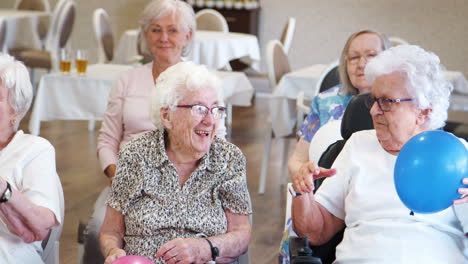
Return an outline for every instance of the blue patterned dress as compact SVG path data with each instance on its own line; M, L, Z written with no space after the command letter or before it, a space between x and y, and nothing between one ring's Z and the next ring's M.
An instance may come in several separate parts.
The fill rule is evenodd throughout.
M322 92L315 96L312 102L310 107L311 109L298 132L298 136L303 136L306 141L310 142L315 134L319 128L328 122L332 120L341 120L343 116L345 110L353 95L348 95L343 93L341 85L339 85Z

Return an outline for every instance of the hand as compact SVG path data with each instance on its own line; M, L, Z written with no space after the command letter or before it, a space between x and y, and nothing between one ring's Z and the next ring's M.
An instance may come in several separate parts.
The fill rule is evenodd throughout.
M312 161L308 161L301 166L295 175L293 175L292 180L293 186L295 191L301 193L312 193L315 188L313 181L315 179L332 176L336 174L336 169L325 169L320 167Z
M111 164L109 165L108 165L104 171L105 175L106 175L109 181L109 184L112 185L112 182L115 176L116 170L116 166L115 164Z
M156 254L156 258L161 258L165 260L168 264L178 263L179 264L202 263L208 262L211 258L211 250L209 246L208 242L203 239L199 238L176 238L166 243L160 247Z
M110 264L114 262L117 259L121 257L126 256L126 252L122 249L118 248L112 248L108 253L107 258L106 256L105 263L103 264Z
M458 191L458 193L466 195L462 198L458 199L454 201L454 204L457 204L468 203L468 188L459 188ZM464 178L462 182L464 183L462 184L468 185L468 178Z

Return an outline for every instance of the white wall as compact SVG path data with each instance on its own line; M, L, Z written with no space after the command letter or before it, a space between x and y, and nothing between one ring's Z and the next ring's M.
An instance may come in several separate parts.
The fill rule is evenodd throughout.
M468 78L468 1L464 0L353 0L293 0L289 1L275 0L266 0L261 3L263 8L260 27L262 47L270 39L279 37L283 25L289 16L297 17L297 29L290 53L290 58L294 69L316 63L326 63L338 58L345 41L350 34L361 29L368 28L383 32L388 36L398 36L412 43L418 45L439 55L443 64L449 69L463 71Z
M398 36L414 44L420 45L425 49L430 50L440 56L442 62L448 69L462 71L468 78L468 0L325 0L261 0L262 11L259 28L260 34L259 38L263 53L263 48L268 40L279 37L281 31L289 16L294 16L297 20L297 29L290 54L290 58L293 69L317 63L327 63L337 58L347 37L352 33L360 29L369 28L383 32L390 36ZM144 6L150 0L77 0L78 8L78 15L72 38L72 46L76 48L89 48L92 54L95 53L96 46L92 30L92 13L95 8L102 7L108 11L114 24L114 29L118 37L125 29L137 27L138 17ZM1 0L0 8L13 7L14 0ZM52 7L58 0L50 0Z

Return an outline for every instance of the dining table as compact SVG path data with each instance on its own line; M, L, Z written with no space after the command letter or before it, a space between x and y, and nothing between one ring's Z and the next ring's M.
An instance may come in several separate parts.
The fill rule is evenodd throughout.
M42 49L42 43L38 31L39 23L43 23L47 24L51 13L43 11L24 10L8 9L0 9L0 19L6 20L7 29L5 46L1 52L7 53L11 49Z
M31 115L29 125L29 132L34 135L39 135L41 122L45 121L60 120L85 120L89 121L88 130L94 130L95 121L102 120L106 110L109 94L120 74L135 67L131 65L109 64L95 64L89 65L85 75L79 75L75 72L68 74L56 72L45 74L40 80ZM230 112L232 111L230 106L250 106L254 90L245 73L241 72L213 71L222 80L223 95ZM227 119L228 125L232 118L228 116ZM227 115L232 115L229 111Z
M311 101L317 95L316 84L322 73L328 66L327 64L316 64L287 73L281 78L278 84L274 89L271 101L270 108L272 120L272 127L275 137L281 137L288 136L295 132L294 129L297 123L297 115L296 100L300 91L304 92L304 100ZM468 82L462 72L456 71L445 71L445 76L446 80L450 81L453 87L453 92L451 93L449 110L454 111L468 111Z
M193 43L191 51L184 59L200 64L206 65L212 69L221 69L229 65L229 61L236 59L240 59L244 63L245 63L255 70L260 71L260 50L257 37L254 35L242 33L230 32L224 32L197 30L194 35ZM137 48L139 29L131 29L125 31L122 35L118 43L115 54L114 63L126 64L134 62L138 54Z

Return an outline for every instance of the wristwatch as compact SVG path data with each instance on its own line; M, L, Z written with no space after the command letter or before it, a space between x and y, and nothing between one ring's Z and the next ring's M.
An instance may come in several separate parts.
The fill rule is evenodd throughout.
M292 186L293 185L289 185L288 188L289 192L293 198L294 197L300 196L303 194L301 193L296 192Z
M0 199L0 203L8 202L11 199L12 193L10 184L7 181L6 184L7 182L7 187L4 192Z
M212 260L213 261L215 261L216 257L220 256L219 255L219 249L217 247L213 246L213 245L209 239L205 237L203 237L209 244L211 250Z

